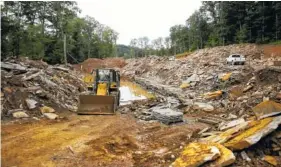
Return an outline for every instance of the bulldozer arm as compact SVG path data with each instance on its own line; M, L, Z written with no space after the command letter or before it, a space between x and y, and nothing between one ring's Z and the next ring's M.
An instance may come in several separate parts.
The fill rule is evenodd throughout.
M116 109L117 104L117 100L115 96L93 95L95 94L87 94L82 95L79 95L79 101L78 110L78 114L100 115L110 114L114 114Z

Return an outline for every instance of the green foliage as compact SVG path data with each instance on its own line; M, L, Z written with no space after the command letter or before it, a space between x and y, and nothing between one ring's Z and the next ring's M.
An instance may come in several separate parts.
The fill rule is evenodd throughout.
M274 45L280 45L281 44L281 40L278 41L268 43Z
M170 32L170 37L172 41L172 48L175 54L184 52L189 49L190 51L206 47L211 47L236 43L267 43L281 40L281 1L276 1L272 2L268 1L260 1L256 2L252 1L243 2L237 1L207 1L202 3L201 8L193 13L186 21L186 26L178 25L171 27Z
M66 37L66 52L68 63L78 63L90 57L103 57L116 56L116 41L119 34L109 27L101 24L93 18L88 16L81 18L76 15L80 12L75 1L70 1L5 1L3 6L1 6L1 27L2 31L1 45L1 53L2 59L11 56L26 56L35 59L42 59L52 64L64 62L64 52L63 48L64 44L64 34Z
M242 26L240 30L236 32L236 42L239 43L245 43L247 40L247 30L245 26L245 25Z

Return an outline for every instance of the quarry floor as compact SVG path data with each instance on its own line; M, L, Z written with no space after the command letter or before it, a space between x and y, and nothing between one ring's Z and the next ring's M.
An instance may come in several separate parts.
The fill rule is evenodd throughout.
M182 150L183 146L190 141L193 133L201 130L207 126L201 123L185 124L183 123L170 126L164 125L157 122L147 122L138 120L131 114L101 115L77 115L71 112L63 111L65 112L57 112L63 118L56 120L41 119L40 121L32 120L19 120L2 122L1 135L2 138L1 161L3 167L14 166L22 167L39 166L47 167L76 166L133 166L168 166L172 163ZM135 94L146 96L152 96L150 94L139 87L129 82L122 82L122 85L130 87Z
M192 133L206 127L202 124L184 124L172 126L166 126L156 122L149 123L145 122L139 122L130 115L121 115L121 114L106 116L80 116L72 113L62 120L45 120L30 122L11 123L2 124L2 129L1 133L2 139L2 154L1 158L2 166L19 166L23 167L38 166L44 166L48 167L57 166L168 166L180 152L182 148L190 139Z

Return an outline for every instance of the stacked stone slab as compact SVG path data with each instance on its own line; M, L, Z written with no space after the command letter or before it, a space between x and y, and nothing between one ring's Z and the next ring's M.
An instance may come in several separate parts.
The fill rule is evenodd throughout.
M152 110L152 114L153 118L165 124L169 124L178 122L182 122L183 120L183 113L175 111L169 108L154 107L154 108L150 109Z

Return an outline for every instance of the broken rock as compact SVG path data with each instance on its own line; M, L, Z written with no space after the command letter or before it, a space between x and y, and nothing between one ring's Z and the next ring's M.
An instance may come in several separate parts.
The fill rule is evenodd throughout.
M163 108L155 107L153 108L152 109L152 114L154 119L158 120L163 123L166 124L174 123L178 122L182 122L183 120L183 113L175 111L169 108Z
M27 99L25 100L27 105L29 109L32 109L36 108L37 101L36 101L32 99Z
M27 113L26 115L26 113L22 111L17 111L19 112L15 112L12 114L14 118L28 118L29 117Z
M235 162L236 158L231 150L228 149L222 145L217 143L212 143L210 144L218 148L220 152L220 157L213 161L206 164L208 165L205 166L212 167L222 167L230 165Z
M10 69L11 70L15 70L26 71L26 67L22 66L18 64L16 64L5 62L1 62L1 68Z
M239 118L239 119L228 122L223 122L223 123L219 125L219 130L225 130L236 126L240 124L245 123L245 122L244 118Z
M225 81L229 80L232 74L231 71L230 73L222 74L220 74L219 79L223 80L221 81Z
M186 83L182 83L180 86L181 89L184 89L190 87L190 84Z
M281 160L280 162L281 158L280 157L265 155L267 156L265 156L261 159L263 160L274 166L276 166L281 165ZM279 159L279 163L278 161Z
M189 144L185 147L183 152L181 153L180 157L176 159L172 165L174 167L196 167L201 165L205 163L206 162L211 161L216 159L221 155L219 149L216 147L208 143L201 143L195 142Z
M204 96L204 98L209 99L215 99L221 96L222 95L222 91L221 90L217 90L219 91L205 93Z
M226 142L230 139L234 137L235 135L241 131L242 131L252 126L250 122L244 122L246 123L239 124L239 125L229 129L219 134L215 134L205 138L204 138L200 140L206 142L211 142L218 143L222 144Z
M272 118L273 117L263 119L259 121L256 122L256 125L248 129L232 139L225 143L224 146L225 146L233 150L241 150L250 146L257 143L261 138L267 135L276 129L281 123L281 116L279 116Z
M281 104L279 103L274 102L274 101L267 100L265 101L264 101L260 103L253 108L253 111L258 118L259 119L265 118L267 117L276 115L281 113Z
M249 90L253 88L253 85L249 85L243 89L243 92L247 92Z
M242 151L241 154L242 158L248 162L251 162L251 160L245 151Z
M53 120L59 117L57 116L59 115L52 113L44 113L43 115L49 119Z
M200 80L198 75L196 74L191 75L186 81L185 79L184 83L186 83L199 82Z
M193 109L198 109L203 110L209 112L214 110L214 107L211 105L207 103L195 102L193 106Z
M46 106L40 108L41 113L52 113L56 111L52 108L47 106Z

